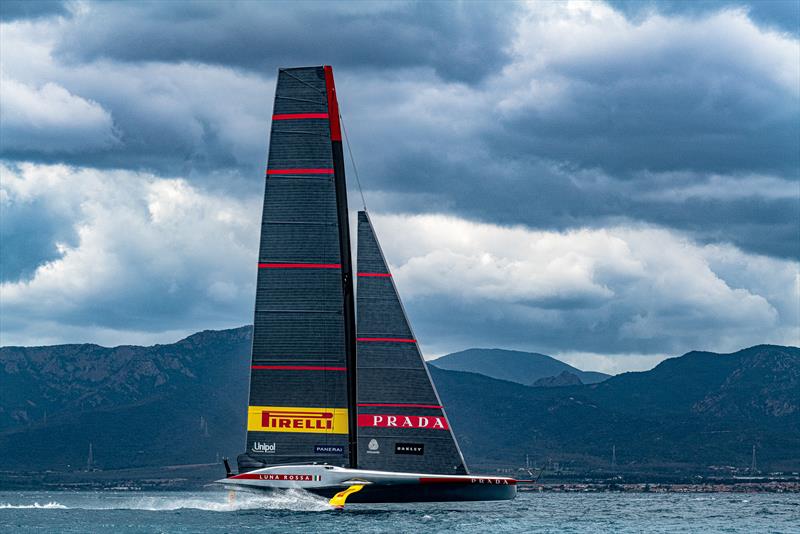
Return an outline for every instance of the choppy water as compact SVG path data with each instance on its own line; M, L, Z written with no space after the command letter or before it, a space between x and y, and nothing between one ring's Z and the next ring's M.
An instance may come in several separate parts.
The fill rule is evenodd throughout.
M744 532L800 532L800 494L632 494L610 493L586 494L526 493L510 502L389 505L350 505L343 511L332 510L324 499L302 492L267 497L239 495L233 504L228 501L227 492L131 492L0 492L0 532L112 532L116 534L170 532L214 533L225 532L411 532L418 534L433 532Z

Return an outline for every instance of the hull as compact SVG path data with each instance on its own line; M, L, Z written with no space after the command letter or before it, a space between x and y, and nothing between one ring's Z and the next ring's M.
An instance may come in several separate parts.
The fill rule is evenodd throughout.
M422 502L459 502L509 500L514 499L516 495L516 485L500 486L457 484L439 484L433 485L413 484L403 486L369 485L359 492L351 495L348 499L348 503L399 503ZM328 498L328 493L320 493L311 491Z
M516 479L504 477L459 476L413 473L399 473L351 469L330 466L310 465L276 466L257 470L215 481L229 489L253 492L274 492L289 489L301 489L328 498L350 486L358 484L364 486L362 490L347 497L349 503L388 503L476 501L510 500L516 496Z

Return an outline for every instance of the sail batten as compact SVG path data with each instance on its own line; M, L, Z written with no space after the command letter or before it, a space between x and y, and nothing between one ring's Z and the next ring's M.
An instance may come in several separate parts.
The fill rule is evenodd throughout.
M437 393L428 372L376 236L366 212L358 212L358 290L357 294L358 366L358 417L359 467L366 469L444 474L466 473L466 467Z

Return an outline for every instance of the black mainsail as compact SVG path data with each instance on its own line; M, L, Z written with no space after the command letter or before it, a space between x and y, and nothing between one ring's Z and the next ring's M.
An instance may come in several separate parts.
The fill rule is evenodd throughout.
M247 451L237 459L242 472L268 465L325 462L336 465L355 466L355 411L347 408L355 403L355 335L353 289L344 169L338 109L331 67L279 69L274 106L266 180L259 255L247 430Z
M391 275L367 213L358 212L358 280L357 284L358 416L359 468L385 471L449 474L465 474L466 467L408 321Z

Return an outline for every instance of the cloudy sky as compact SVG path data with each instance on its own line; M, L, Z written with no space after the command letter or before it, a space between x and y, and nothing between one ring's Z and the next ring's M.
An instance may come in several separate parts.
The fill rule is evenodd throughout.
M276 70L283 66L333 64L343 116L369 208L417 334L428 357L473 346L515 348L552 354L587 369L616 372L650 367L659 360L694 349L729 351L760 343L800 344L800 3L793 1L451 3L64 2L3 0L0 28L0 206L2 210L0 345L95 342L107 345L170 342L198 330L251 323L265 161ZM351 208L359 205L350 166Z

